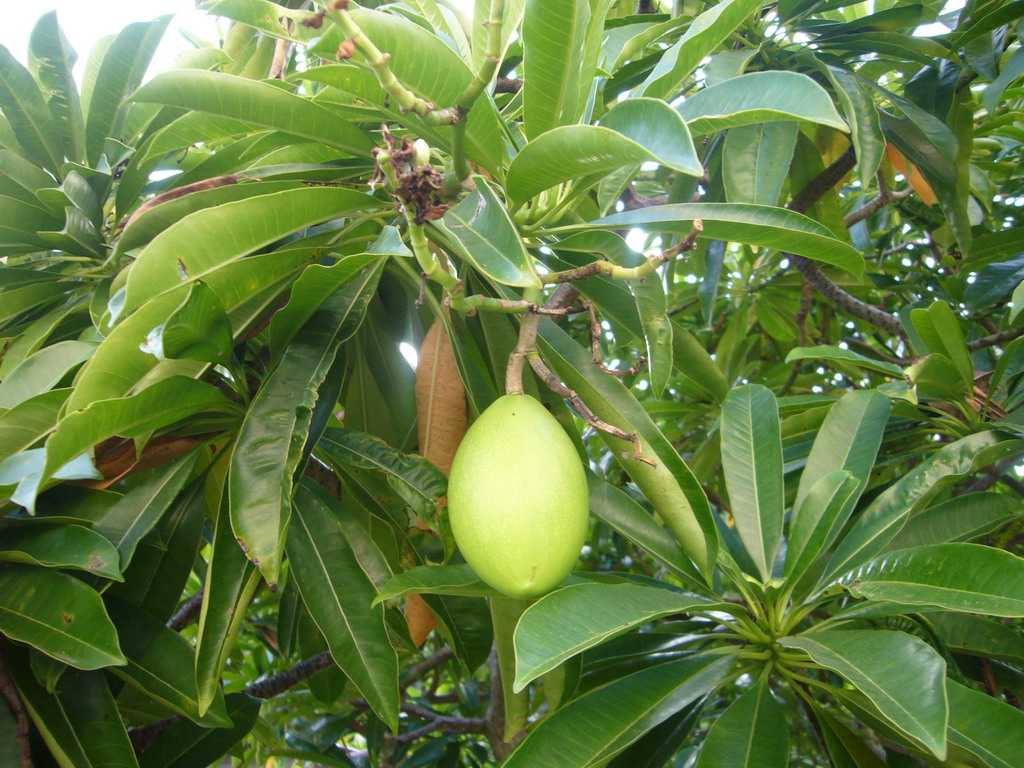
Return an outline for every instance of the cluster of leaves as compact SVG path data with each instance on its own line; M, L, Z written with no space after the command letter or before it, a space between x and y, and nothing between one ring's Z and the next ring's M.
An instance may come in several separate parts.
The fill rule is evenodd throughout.
M947 12L945 3L724 0L633 4L618 0L478 0L470 18L449 2L278 4L265 0L211 0L201 4L231 24L221 45L196 44L173 69L141 82L169 18L129 25L91 52L80 91L72 75L76 57L50 13L33 30L27 66L0 47L0 684L0 760L9 765L202 766L222 760L330 765L568 766L1017 766L1024 751L1024 575L1018 465L1024 453L1024 228L1018 226L1024 121L1022 3L979 0ZM462 563L445 520L445 474L426 458L417 380L401 349L418 346L433 323L447 342L471 419L503 392L509 355L524 343L538 368L522 385L551 409L588 460L593 524L581 571L529 607L499 596ZM422 650L411 617L409 595L421 595L437 628Z

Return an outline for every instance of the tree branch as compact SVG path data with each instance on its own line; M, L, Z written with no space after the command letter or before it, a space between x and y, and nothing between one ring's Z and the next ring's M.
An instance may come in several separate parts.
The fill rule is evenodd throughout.
M0 645L0 691L14 715L16 724L15 739L18 746L21 768L32 768L29 719L23 702L15 685L8 672L3 654L3 647Z
M200 588L196 593L186 600L182 606L171 618L167 623L168 628L176 632L180 632L197 617L201 609L204 593L204 588Z
M1024 327L1019 327L999 332L970 342L967 345L968 350L972 352L985 348L1001 345L1006 342L1011 341L1024 335Z

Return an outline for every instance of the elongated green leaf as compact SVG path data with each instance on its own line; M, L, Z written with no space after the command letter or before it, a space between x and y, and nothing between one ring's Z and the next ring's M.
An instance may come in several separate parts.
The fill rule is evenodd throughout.
M331 266L313 264L306 268L293 286L288 304L274 315L269 330L269 343L274 354L279 357L294 336L320 305L344 284L355 276L365 267L380 258L377 253L349 255Z
M201 765L214 765L237 743L251 731L259 716L260 702L244 693L232 693L225 696L226 712L232 724L230 728L208 728L199 726L187 720L178 721L146 748L139 758L140 768L190 768Z
M139 542L157 523L188 481L200 455L200 450L193 450L169 464L152 471L150 475L134 487L95 522L92 530L106 537L118 551L122 569L127 567Z
M706 588L690 560L668 531L655 521L654 517L627 493L588 472L589 499L590 509L594 515L640 548L663 565L690 587L699 590Z
M40 17L32 31L30 39L31 59L40 82L49 93L48 105L62 140L63 152L70 161L81 162L85 159L85 124L77 86L74 80L73 69L77 56L58 24L56 10Z
M761 5L754 0L725 0L716 4L694 19L680 39L663 54L640 88L641 94L652 97L669 99L674 97L678 88L694 70L705 56L709 54Z
M899 366L867 357L851 350L829 345L820 345L808 347L796 347L787 352L786 363L806 359L836 360L845 363L851 363L866 369L889 374L896 377L902 377L902 370Z
M500 595L497 591L482 581L467 564L436 566L419 566L397 574L387 582L374 600L375 604L411 593L421 593L468 597L492 597Z
M822 730L823 736L834 765L844 768L886 768L887 764L872 751L853 731L837 718L832 716L824 707L815 707L815 713Z
M403 453L390 447L380 439L359 431L339 428L328 428L319 444L321 449L333 460L351 467L382 472L388 478L389 482L413 507L422 516L423 512L431 516L437 501L447 493L447 481L441 470L425 459L417 455Z
M924 510L910 518L894 539L888 545L887 549L902 549L923 545L971 540L996 530L1010 520L1024 513L1024 505L1010 495L991 492L979 492L961 495Z
M773 768L786 765L789 757L789 734L783 707L772 696L771 689L765 680L759 680L724 711L714 723L703 742L695 768Z
M807 217L784 209L747 204L697 203L682 203L648 207L615 214L584 224L576 224L553 228L548 232L573 232L594 229L621 229L636 227L650 231L687 234L696 218L703 222L705 236L713 238L787 251L840 267L857 275L863 272L863 258L854 248L836 239L828 229Z
M138 22L127 25L110 43L104 53L91 90L85 102L86 118L86 152L89 162L95 166L104 152L104 144L108 137L120 140L126 138L120 135L124 125L126 111L122 104L125 98L139 86L151 59L171 19L169 14L148 22Z
M33 162L46 168L59 177L63 159L63 151L60 145L60 136L53 116L43 99L39 88L29 72L13 57L6 47L0 45L0 110L8 122L17 140Z
M199 724L209 727L224 727L230 725L222 694L219 689L213 703L201 718L199 714L198 691L196 680L194 651L188 640L169 628L161 621L131 606L109 598L106 606L117 629L123 651L128 661L126 666L113 669L114 673L149 696Z
M20 564L0 563L0 631L10 638L27 644L56 659L79 669L93 669L127 663L118 645L116 631L105 610L99 595L82 581L50 569Z
M959 749L970 753L992 768L1015 768L1024 752L1024 712L988 695L950 680L947 684L950 706L948 738L954 753Z
M332 365L339 345L352 336L359 328L382 271L383 261L366 268L327 299L302 327L253 401L241 426L231 461L229 492L232 527L242 547L270 584L276 584L291 501L293 477L302 456L304 442L319 389Z
M194 361L173 361L161 363L152 355L141 349L151 331L168 317L184 301L188 288L182 284L177 289L150 301L116 326L109 334L77 377L74 390L68 400L67 411L80 410L94 401L125 397L144 379L149 382L178 374L199 375L206 366ZM241 332L259 317L265 316L267 309L312 256L312 249L302 248L253 256L227 264L204 280L215 292L228 313L235 331Z
M864 85L857 80L851 73L836 67L822 65L820 69L829 77L843 107L845 117L850 125L851 140L855 147L857 158L857 167L863 189L869 187L881 163L884 154L885 138L881 127L878 111Z
M310 100L269 84L227 74L193 70L171 70L154 78L133 94L134 101L160 104L203 112L244 121L342 149L358 157L368 156L373 145L368 135L330 110Z
M150 299L191 281L206 280L211 273L229 263L296 231L330 219L379 207L379 202L365 194L334 187L306 187L243 199L192 213L159 234L140 253L129 274L124 309L127 313Z
M62 675L53 696L36 682L29 668L28 658L15 656L22 663L9 663L8 667L30 716L61 765L76 768L121 768L137 768L138 763L119 711L104 674L98 671L82 672L67 670Z
M548 364L570 388L578 393L599 418L622 429L636 432L644 456L654 462L655 466L632 460L635 445L602 433L602 437L612 450L620 464L640 488L702 574L707 576L717 557L718 537L706 496L691 471L665 436L655 425L641 405L618 378L599 370L592 362L591 355L556 325L543 318L539 325L538 340Z
M721 606L705 599L677 592L631 584L582 583L555 590L526 609L516 627L514 636L516 667L514 690L519 692L531 681L553 669L570 657L647 622L666 615L705 610L716 610Z
M802 474L794 503L794 519L790 527L796 527L803 501L814 485L824 476L836 470L848 470L859 481L861 490L866 487L886 426L890 409L888 399L873 389L846 393L830 409L816 437Z
M497 197L483 177L475 176L476 189L446 213L442 221L435 223L450 239L459 253L483 273L503 284L526 287L537 287L541 284L534 270L533 263L504 205Z
M737 530L762 579L769 580L782 536L784 495L782 449L777 404L771 391L761 385L747 385L731 391L723 403L721 436L723 467Z
M922 546L886 553L844 574L837 580L854 594L873 600L887 600L901 603L939 606L950 610L1010 617L1024 616L1024 560L1006 551L971 543L949 543Z
M232 533L227 504L223 503L215 523L211 552L207 567L202 605L197 633L195 669L199 696L199 716L203 715L216 700L221 688L221 675L234 644L234 639L246 615L246 610L259 582L259 574L242 552Z
M750 203L772 206L777 205L783 184L787 178L799 127L797 123L775 121L732 127L725 139L722 172L728 201L734 203Z
M84 409L71 413L59 422L54 433L46 443L47 457L44 479L73 459L102 441L113 436L132 438L160 428L202 411L231 411L237 409L215 386L185 377L175 377L157 383L137 394L123 399L98 401Z
M540 192L562 182L581 176L613 171L645 162L655 162L685 174L699 176L703 172L685 124L676 111L660 100L639 98L621 101L601 119L601 126L565 126L551 131L527 144L511 164L508 177L508 192L513 203L523 203Z
M71 389L60 389L42 393L28 399L0 415L0 461L21 451L28 449L52 430L58 420L61 408L70 393Z
M58 383L74 368L90 357L96 348L94 344L76 341L63 341L44 348L29 357L6 376L0 386L0 407L9 409L40 393L48 391Z
M379 717L393 728L397 728L399 703L397 655L391 645L385 624L383 606L370 607L377 591L360 567L330 508L331 501L319 489L302 486L297 493L293 518L287 544L290 562L304 602L328 643L335 661L351 680Z
M190 284L188 294L182 304L174 310L164 323L151 332L145 348L159 359L187 359L222 364L229 363L232 355L232 331L229 317L214 292L203 281L198 280Z
M926 618L938 635L949 649L960 653L1017 663L1024 661L1024 636L1013 628L997 620L971 614L948 612L929 612Z
M637 312L644 329L644 336L646 343L646 359L649 372L649 380L651 391L654 397L661 398L669 383L674 367L674 352L673 339L675 327L667 315L668 308L665 287L660 275L656 274L648 279L628 282L636 302Z
M601 765L656 725L713 689L728 673L735 661L732 656L718 657L698 656L651 667L622 678L572 701L543 720L506 761L505 768L564 768L569 765L584 768Z
M831 580L835 575L845 572L877 555L900 531L910 516L938 492L956 480L1009 454L1020 451L1023 443L1015 440L1000 441L994 432L984 432L972 435L944 446L897 481L877 497L860 515L849 531L839 543L823 575L823 581Z
M819 478L794 509L790 523L790 531L784 573L787 579L798 579L818 556L828 548L838 535L852 511L863 482L847 470L837 470Z
M676 107L695 136L738 126L785 120L805 120L847 131L846 124L836 110L827 92L807 75L794 72L771 71L750 73L729 79L699 91Z
M90 529L79 525L21 527L5 531L0 543L0 561L15 562L85 571L107 578L119 581L123 580L117 552L107 539Z
M926 643L906 633L884 630L853 630L849 631L824 631L809 635L781 638L778 642L785 647L804 651L816 662L841 675L870 699L880 712L893 726L924 745L939 759L944 759L946 752L946 729L948 714L945 681L945 661Z
M943 301L936 301L926 309L913 309L910 313L911 320L930 353L943 355L953 362L965 387L972 388L974 379L974 365L966 345L966 341L957 319L949 305Z
M531 141L550 129L576 122L583 111L576 79L582 77L589 80L590 75L581 72L584 55L584 42L591 14L590 4L585 0L527 0L522 31L524 55L524 77L523 100L524 130Z

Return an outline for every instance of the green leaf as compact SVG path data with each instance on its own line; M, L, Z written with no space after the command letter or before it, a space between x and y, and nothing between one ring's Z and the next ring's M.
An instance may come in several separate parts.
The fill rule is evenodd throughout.
M664 53L639 89L642 95L665 99L674 98L685 79L691 75L703 58L713 51L741 24L762 5L755 0L725 0L716 4L694 19L680 39Z
M944 301L935 301L926 309L912 309L910 313L911 321L930 353L942 355L949 359L956 367L964 386L969 389L973 387L974 379L974 365L958 320L949 305Z
M572 701L545 718L507 759L503 768L588 768L602 764L661 722L715 688L730 671L735 661L733 656L697 656L657 665L612 682Z
M695 768L775 768L789 764L789 731L783 707L773 698L768 682L762 679L757 682L730 705L715 721L703 741Z
M829 345L818 345L807 347L795 347L788 352L785 359L787 363L805 359L818 360L835 360L844 363L850 363L866 369L888 374L895 377L902 378L902 370L899 366L867 357L851 350Z
M32 31L29 43L31 57L39 82L50 93L48 105L62 139L63 153L70 161L81 162L85 159L85 124L77 86L74 81L73 70L77 56L58 24L56 10L40 17Z
M771 391L761 385L748 385L732 390L725 399L722 409L721 443L722 463L737 531L763 580L770 579L782 536L784 495L782 450L777 403Z
M821 728L827 748L835 766L839 768L887 768L887 764L847 726L840 720L832 715L824 707L816 706L814 711Z
M750 203L771 206L777 205L783 185L788 175L799 127L798 123L773 121L733 127L727 133L724 147L722 170L727 200L732 203Z
M670 381L673 371L674 354L673 337L675 327L667 315L667 300L664 282L660 275L656 274L645 280L628 281L636 302L637 312L644 329L651 394L656 398L661 398Z
M276 584L291 502L293 477L300 461L318 391L333 363L339 346L359 329L383 268L383 261L377 261L341 287L315 311L286 349L279 364L265 381L243 420L232 456L228 483L232 526L239 543L270 584Z
M60 137L55 119L44 101L39 88L29 72L11 54L6 47L0 45L0 111L9 123L14 135L27 154L27 158L49 170L59 178L63 162L63 151L60 145Z
M591 511L595 516L623 536L631 541L664 566L691 588L701 590L706 588L692 563L669 532L663 527L625 491L588 472L589 502Z
M935 606L950 610L1010 617L1024 616L1024 560L1006 551L971 543L949 543L922 546L886 553L842 575L837 581L845 586L852 594L872 600Z
M673 591L632 584L583 583L557 589L534 603L524 612L517 625L514 633L516 669L514 689L518 693L531 681L550 671L572 656L641 625L666 615L718 609L722 606L702 598Z
M308 266L294 283L287 304L274 314L269 328L269 344L276 357L280 357L289 343L302 326L325 301L364 268L380 258L377 253L364 253L345 257L330 266L315 264Z
M717 558L718 536L707 499L695 476L666 437L656 426L630 391L615 377L602 371L592 364L591 353L583 348L550 320L543 317L539 324L538 341L546 361L567 386L576 391L599 418L624 430L636 431L642 452L655 466L632 460L635 446L629 442L601 433L602 438L612 450L620 464L639 487L701 572L707 577Z
M520 204L548 188L577 177L608 172L646 162L655 162L687 175L700 176L703 172L686 125L677 112L660 100L635 98L620 102L601 118L601 126L578 125L559 127L528 143L512 162L509 170L507 187L511 202Z
M625 229L636 227L652 232L688 234L694 220L702 220L704 237L776 249L805 256L812 259L837 266L859 276L865 264L860 254L849 245L836 239L828 229L807 217L785 209L746 204L700 203L679 203L647 207L615 214L584 224L575 224L549 229L549 233L575 232L596 229Z
M828 550L852 512L863 485L862 481L847 470L840 469L820 477L794 508L790 523L790 529L784 573L790 584L801 577L820 554Z
M45 347L27 358L6 376L0 386L0 408L11 409L32 397L48 391L59 383L69 372L91 356L96 348L96 344L67 340Z
M216 295L204 282L198 280L190 284L189 291L183 303L173 311L164 323L153 330L147 339L145 349L159 359L187 359L222 364L230 363L232 352L232 332L230 320Z
M126 494L94 523L92 530L106 537L118 551L122 570L128 566L138 544L160 519L184 487L190 476L201 454L201 450L193 450L168 464L154 470Z
M96 669L108 666L125 664L126 660L119 647L116 631L105 610L101 598L95 591L80 580L53 570L28 565L0 563L0 631L11 639L25 643L56 659L78 669Z
M968 688L950 679L947 683L950 707L948 738L953 752L964 750L979 759L992 768L1015 768L1024 752L1024 712L986 694Z
M1000 441L995 432L984 432L972 435L944 446L908 472L875 498L869 506L862 512L838 545L826 569L822 582L865 562L881 552L899 532L908 519L937 493L958 479L1013 453L1019 452L1024 443L1014 440Z
M106 140L110 137L120 141L128 137L122 136L128 108L122 104L126 97L139 86L159 43L171 20L171 15L165 15L148 22L138 22L127 25L109 44L104 53L90 91L83 101L86 113L86 157L95 168L104 152Z
M160 104L208 113L243 121L341 149L357 157L368 157L374 145L368 135L330 110L310 100L273 85L228 74L194 70L172 70L158 75L140 88L132 97L134 101Z
M735 77L701 90L678 105L677 109L695 135L708 134L729 128L766 122L804 120L846 131L848 127L836 110L829 94L809 76L795 72L768 71L750 73Z
M467 564L458 565L418 566L404 572L396 574L385 584L374 600L374 605L384 601L404 596L410 593L420 593L467 597L493 597L501 594L481 580Z
M859 482L860 486L852 504L867 485L884 433L890 410L888 398L873 390L862 390L845 393L830 409L816 437L802 474L794 503L794 526L804 499L819 480L835 470L848 470Z
M239 629L246 616L249 603L259 583L259 573L251 564L238 546L231 529L227 505L223 503L215 523L211 548L204 584L204 594L197 633L195 669L199 694L199 715L203 715L216 700L221 690L221 676Z
M928 645L916 637L900 632L884 630L853 630L849 631L823 631L808 635L780 638L778 642L785 647L804 651L815 662L839 674L870 699L880 712L893 726L922 744L939 759L944 759L946 751L946 727L948 715L945 682L945 661Z
M0 545L0 561L13 562L86 571L105 578L122 581L123 577L119 567L117 552L107 539L90 529L79 525L61 525L57 526L28 526L5 530Z
M1020 501L1009 495L995 492L977 492L959 495L920 512L911 517L889 545L887 549L902 549L923 545L972 540L1001 528L1005 523L1019 516L1024 510Z
M123 651L128 662L126 666L112 669L114 673L147 695L199 724L209 727L222 727L230 725L222 694L219 690L212 706L200 718L194 654L191 643L159 620L130 605L108 598L106 606L117 629Z
M139 254L129 273L123 311L128 312L148 301L191 281L206 280L211 273L294 232L331 219L380 207L380 202L365 194L335 187L304 187L265 195L258 195L197 211L185 217L156 236Z
M56 430L46 443L47 459L44 474L44 480L70 461L104 440L114 436L134 438L203 411L231 412L237 408L215 386L185 377L174 377L159 382L137 394L126 398L98 401L81 410L70 413L58 423Z
M881 127L878 111L864 85L848 72L836 67L822 65L820 69L828 76L843 108L846 119L850 125L850 132L857 156L857 168L861 182L862 188L869 188L883 159L885 146L885 137Z
M63 673L53 696L35 681L26 658L19 653L6 650L15 661L7 666L30 715L48 747L61 765L76 768L96 768L100 767L137 768L138 763L119 711L104 674L98 671L84 672L68 670Z
M581 72L584 56L584 43L591 14L590 3L585 0L527 0L522 30L524 79L523 94L523 122L525 135L531 140L554 128L577 122L585 106L580 102L581 94L576 81L580 76L589 80L591 74Z
M1017 48L1003 66L998 77L987 86L983 95L983 102L987 111L992 115L996 112L1001 98L1007 87L1024 73L1024 49Z
M215 765L227 752L253 729L259 716L261 702L243 693L233 693L225 696L226 712L232 723L231 728L208 728L197 725L187 720L179 720L145 749L139 759L140 768L192 768L199 765Z
M70 393L71 389L59 389L45 392L30 398L0 415L0 461L30 448L39 440L51 431L58 420L61 409Z
M1024 660L1024 636L1013 628L996 620L970 614L951 612L929 612L926 617L946 647L955 652L1018 664Z
M474 175L475 188L471 193L446 213L443 220L433 222L435 226L448 236L456 251L487 276L505 285L528 287L539 287L540 283L529 255L507 210L483 177Z
M331 509L333 504L319 488L303 485L298 489L287 545L290 563L304 602L328 643L334 660L350 679L377 715L393 729L397 730L399 703L397 658L386 629L383 606L370 607L377 591L360 567Z
M447 493L447 480L441 470L427 460L417 455L403 453L391 447L378 438L356 430L329 427L319 442L319 447L330 459L353 468L382 472L396 491L405 498L421 517L425 514L433 517L433 511L439 499Z

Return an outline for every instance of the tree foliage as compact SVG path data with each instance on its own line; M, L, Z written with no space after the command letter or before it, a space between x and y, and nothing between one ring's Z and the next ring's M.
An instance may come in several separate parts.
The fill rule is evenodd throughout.
M590 766L1018 766L1024 745L1024 571L1018 467L1024 452L1024 229L1020 225L1024 99L1021 3L977 0L954 9L943 2L476 0L474 13L440 0L377 4L206 0L228 30L219 45L197 40L170 71L143 78L169 18L129 25L91 51L79 88L73 52L51 12L38 21L25 59L0 47L0 677L0 751L5 765L140 766L262 765L579 767ZM578 571L535 602L504 598L466 566L447 525L446 474L465 426L506 391L538 397L566 430L588 470L591 523Z

